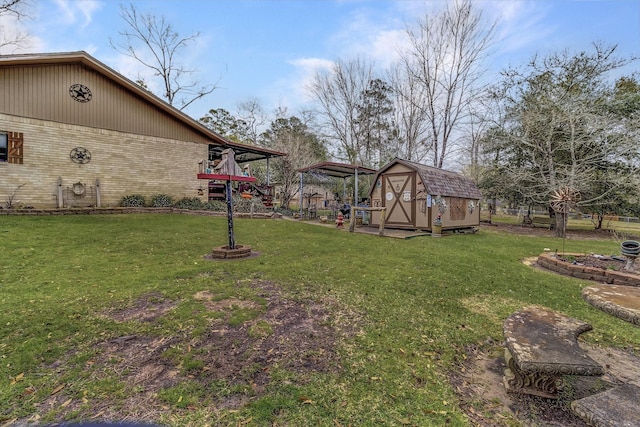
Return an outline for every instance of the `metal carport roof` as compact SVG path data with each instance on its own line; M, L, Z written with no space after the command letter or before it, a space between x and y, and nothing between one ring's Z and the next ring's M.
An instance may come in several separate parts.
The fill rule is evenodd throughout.
M303 177L305 173L319 174L323 174L328 176L342 178L343 180L343 192L346 198L346 177L355 176L354 195L353 201L357 206L358 184L358 174L369 175L377 173L377 170L357 165L332 162L322 162L297 170L300 174L300 193L302 198L304 187L304 181ZM300 203L300 210L301 212L303 203Z
M301 173L314 172L334 177L344 178L360 174L367 175L374 174L378 171L376 170L365 167L356 165L331 162L322 162L297 170Z

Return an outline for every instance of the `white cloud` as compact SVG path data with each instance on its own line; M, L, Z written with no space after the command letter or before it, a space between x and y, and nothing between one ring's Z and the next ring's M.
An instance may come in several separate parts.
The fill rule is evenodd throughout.
M372 14L369 10L361 9L352 14L344 27L330 38L330 42L338 56L342 58L365 57L380 66L386 67L397 58L398 48L405 43L405 35L404 24L397 19L391 19L378 15Z
M0 17L0 32L6 36L20 34L26 35L26 42L17 49L6 47L2 49L3 53L46 52L61 51L84 50L92 54L100 50L91 38L93 33L85 35L85 30L92 21L94 16L104 3L94 0L53 0L34 3L34 10L29 13L30 18L19 21L8 16Z
M64 24L67 25L72 23L75 21L75 17L71 8L71 3L67 0L56 0L56 4L59 10L60 14L57 15L62 19Z
M483 3L483 10L490 21L497 21L496 34L496 44L500 53L506 53L513 52L533 46L538 42L547 38L555 31L554 27L547 24L545 20L549 13L549 5L539 2L512 0L514 1L492 1Z
M81 27L83 28L87 26L92 22L93 16L102 6L101 2L94 0L54 0L61 14L61 16L65 25L75 24L79 20L78 15L82 17L82 22Z
M277 84L280 92L279 96L281 104L295 108L298 104L302 104L311 101L311 96L309 87L318 71L329 71L333 67L334 62L330 60L321 58L300 58L289 62L294 68L293 73L285 79L281 79Z
M86 46L83 50L89 54L93 56L95 56L96 52L98 52L100 48L93 43L91 43L87 45Z
M102 6L100 2L93 0L79 0L76 4L79 11L81 12L85 19L85 23L84 26L86 26L92 22L93 14L100 10Z
M387 68L394 62L399 59L399 54L408 43L407 33L404 29L391 30L383 31L373 35L370 39L370 45L369 56L373 59L375 63L386 68Z
M24 21L18 20L15 16L9 15L2 15L0 18L0 54L14 54L38 51L44 44L42 40L30 34L28 28ZM17 40L22 40L15 45L13 42Z
M319 70L327 70L331 69L334 64L334 61L329 60L321 58L303 58L294 60L288 62L306 73L312 72L314 73Z
M137 60L129 56L122 54L118 54L109 60L109 65L121 74L135 82L140 79L143 80L151 92L160 96L162 90L158 80L151 69L145 66Z
M309 90L309 86L318 71L330 70L334 64L334 60L360 57L365 58L380 69L387 67L398 58L398 50L407 43L405 25L395 12L391 15L363 7L356 10L342 21L344 26L326 39L327 49L333 57L329 59L318 57L306 57L288 61L293 67L293 71L285 77L279 79L269 90L270 94L265 94L265 98L272 99L278 99L279 104L287 106L294 110L298 107L312 101L312 96Z

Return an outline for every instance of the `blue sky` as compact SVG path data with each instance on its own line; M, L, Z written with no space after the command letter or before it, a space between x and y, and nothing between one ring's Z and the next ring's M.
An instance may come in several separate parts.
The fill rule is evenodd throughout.
M126 27L119 14L121 5L133 4L139 12L165 17L175 31L185 36L198 31L200 36L181 61L188 66L199 70L198 77L203 83L218 81L219 89L185 111L197 119L213 108L224 108L235 114L239 102L255 99L268 111L283 105L293 114L309 102L305 86L319 67L328 67L334 60L362 56L384 69L395 57L397 50L405 41L405 29L425 14L443 7L448 1L394 0L138 0L124 2L109 0L31 0L34 4L31 13L33 19L20 24L6 18L0 22L5 32L21 30L31 34L30 45L19 52L58 52L83 50L131 79L145 74L138 64L116 52L109 44L109 39L118 40L118 31ZM588 49L595 40L618 45L620 56L640 55L640 0L542 0L535 1L501 0L477 0L475 4L489 22L497 21L495 46L488 62L489 81L505 66L525 64L535 53L546 54L565 49L576 51ZM628 74L637 69L637 65L624 71Z

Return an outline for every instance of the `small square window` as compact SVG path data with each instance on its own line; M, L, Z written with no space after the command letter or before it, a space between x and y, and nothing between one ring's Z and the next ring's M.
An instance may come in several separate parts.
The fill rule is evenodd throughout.
M8 159L8 135L5 133L1 133L0 131L0 161L6 162Z

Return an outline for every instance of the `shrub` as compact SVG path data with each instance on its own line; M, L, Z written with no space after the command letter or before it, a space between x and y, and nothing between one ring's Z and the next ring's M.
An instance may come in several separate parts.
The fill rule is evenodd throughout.
M279 207L274 208L274 212L281 214L285 216L289 217L293 216L294 212L292 209L288 208L284 208L279 206Z
M226 202L222 201L214 200L213 200L205 202L202 206L202 209L206 210L215 211L226 212Z
M185 197L177 201L172 206L179 209L198 210L205 210L219 212L226 212L227 208L226 201L218 200L214 200L203 202L198 198L189 198ZM267 212L268 210L259 199L255 198L251 199L245 199L240 196L234 196L233 203L234 212L245 213L249 213L253 210L254 213Z
M124 207L144 207L146 203L144 196L140 195L127 195L122 198L121 202L121 206Z
M198 210L203 208L203 203L199 198L195 197L191 198L185 197L174 203L173 207L180 209L185 209Z
M168 207L172 206L173 202L173 200L172 196L164 194L159 194L154 196L153 196L151 200L151 206L156 207Z
M245 199L240 196L237 196L233 198L234 210L235 212L244 213L250 213L252 210L253 205L253 213L259 213L266 212L267 210L261 200L258 198Z
M240 196L234 196L233 199L233 207L235 212L239 212L246 213L250 212L251 207L253 199L245 199Z

